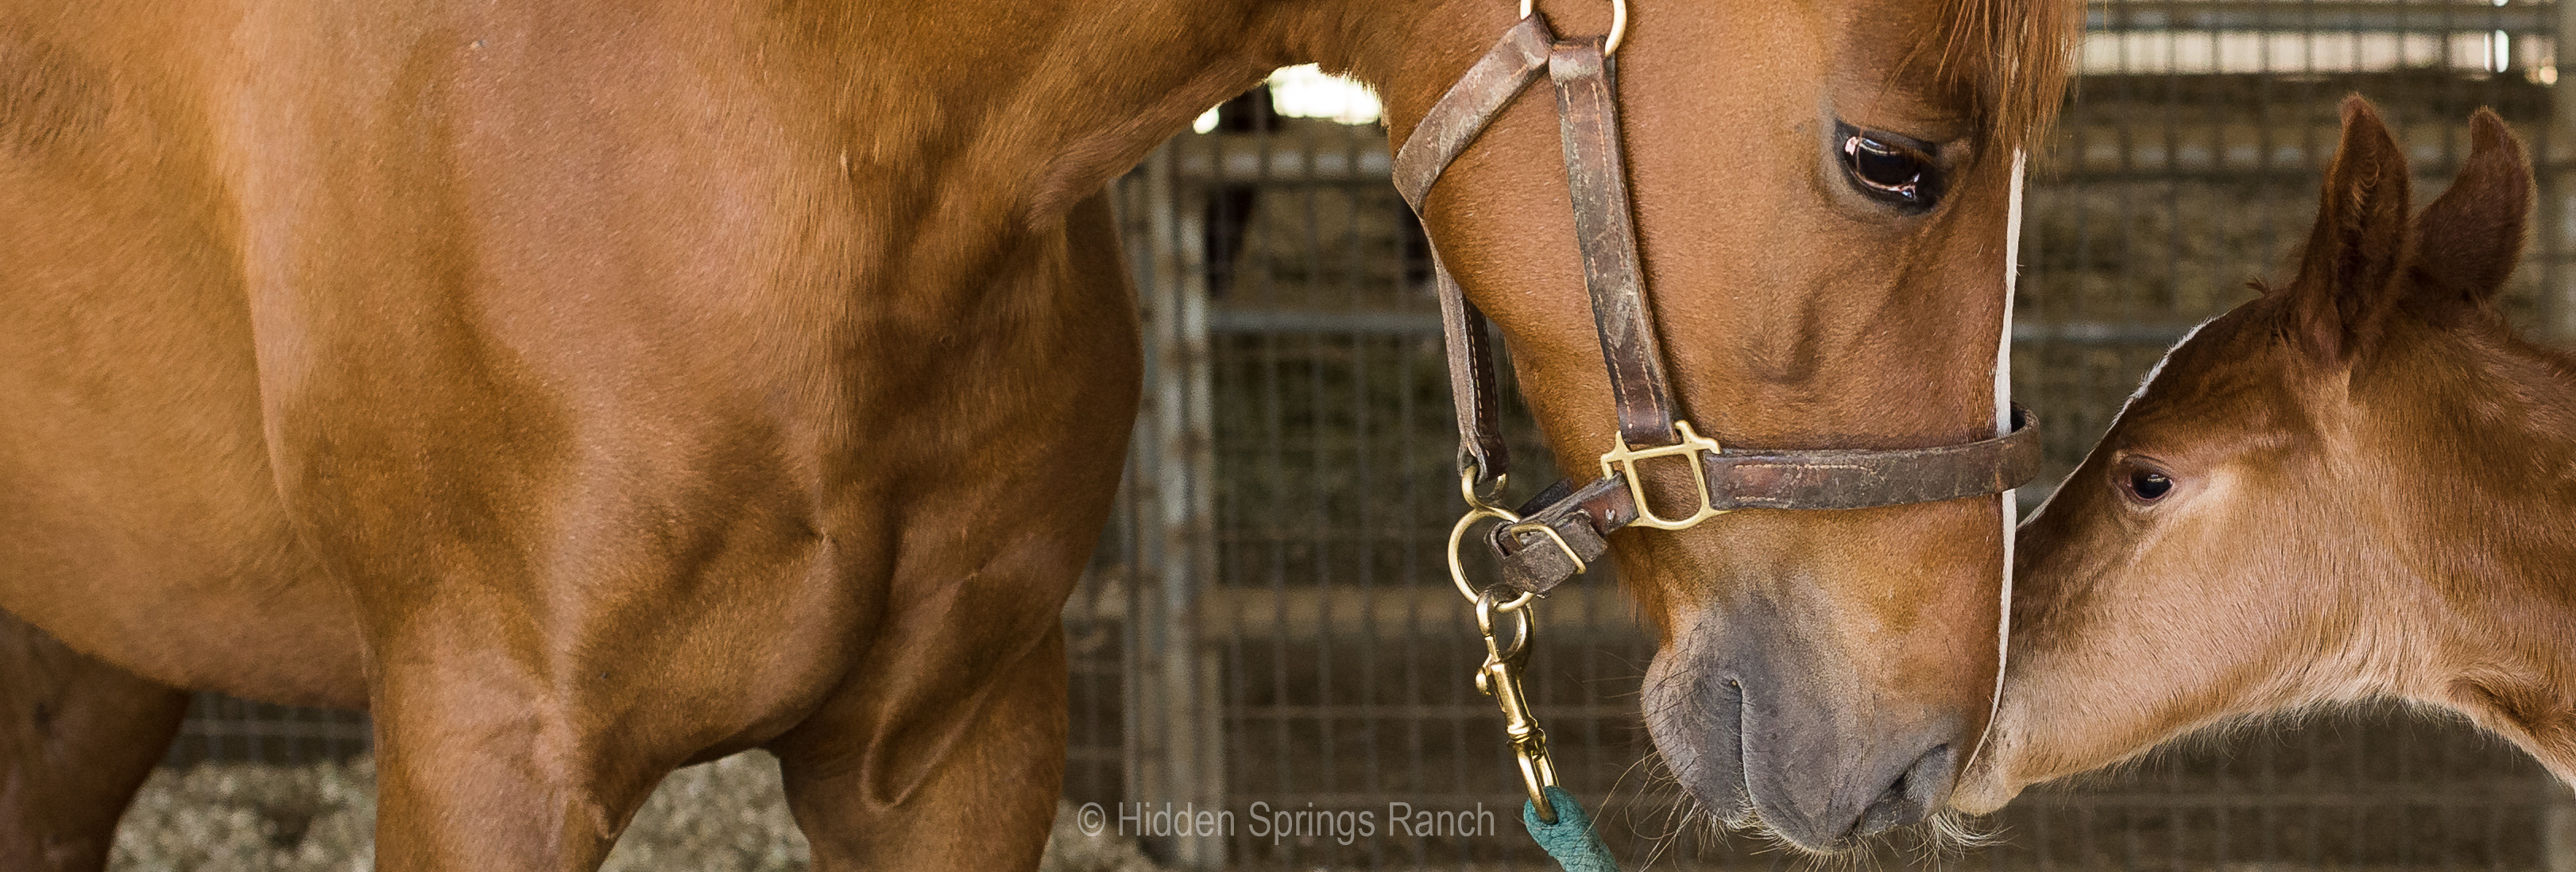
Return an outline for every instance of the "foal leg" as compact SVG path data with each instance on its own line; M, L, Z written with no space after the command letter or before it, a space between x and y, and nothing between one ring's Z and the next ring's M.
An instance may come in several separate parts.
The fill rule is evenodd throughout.
M1067 678L1062 628L1051 610L1044 626L1015 641L992 637L952 639L930 647L950 650L991 644L982 657L931 664L909 655L863 667L821 711L770 746L780 759L790 809L811 844L815 872L856 870L1033 870L1038 866L1055 815L1065 761ZM904 650L896 645L877 645L876 651Z
M70 650L48 633L0 611L0 869L95 872L105 868L117 821L145 778L164 755L188 706L188 695Z

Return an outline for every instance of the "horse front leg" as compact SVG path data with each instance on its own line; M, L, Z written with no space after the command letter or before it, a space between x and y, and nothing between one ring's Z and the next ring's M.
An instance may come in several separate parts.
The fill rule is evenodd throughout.
M378 772L377 868L389 872L458 872L499 869L589 872L601 864L630 817L684 751L672 751L597 699L603 689L637 687L636 681L619 681L618 666L579 658L516 657L460 632L385 645L373 712ZM451 625L463 630L477 622L460 619Z
M711 564L656 564L636 559L611 584L595 576L535 573L496 581L463 576L410 587L375 585L363 600L370 636L379 793L377 868L389 872L477 872L496 869L580 872L596 869L652 789L675 766L749 748L790 728L838 688L857 619L828 543L791 525L777 524L756 535L737 532Z
M74 651L49 634L5 612L0 612L0 869L51 872L92 872L105 868L116 823L144 779L163 756L187 709L188 695Z
M878 645L882 659L854 670L849 682L813 716L769 746L780 758L787 797L796 821L811 842L815 872L858 870L1034 870L1040 863L1061 791L1067 739L1067 675L1063 632L1051 608L1042 625L1021 636L954 638L909 645Z

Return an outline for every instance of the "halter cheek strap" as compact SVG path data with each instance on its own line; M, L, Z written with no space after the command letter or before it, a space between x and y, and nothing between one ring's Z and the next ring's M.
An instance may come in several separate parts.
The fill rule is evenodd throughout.
M2032 478L2041 460L2034 417L2025 409L2011 405L2007 428L1993 439L1934 448L1797 451L1730 451L1696 432L1677 414L1646 292L1621 148L1613 72L1600 37L1558 41L1537 14L1523 18L1434 104L1397 152L1393 165L1395 185L1418 216L1440 175L1545 68L1553 85L1584 278L1617 412L1618 442L1601 457L1602 477L1579 487L1560 481L1516 513L1479 505L1478 512L1511 521L1496 528L1489 542L1502 558L1503 585L1525 594L1545 594L1607 553L1607 534L1632 525L1681 530L1733 509L1836 510L1939 501L2004 492ZM1450 273L1434 241L1433 259L1460 435L1462 472L1471 501L1500 488L1509 457L1499 434L1494 366L1485 320ZM1640 466L1655 461L1686 464L1694 501L1681 516L1665 515L1648 498Z
M1677 427L1659 339L1648 310L1608 65L1601 38L1560 42L1549 55L1548 68L1554 84L1575 229L1597 333L1616 407L1620 439L1624 446L1658 446L1671 441Z
M1537 75L1555 38L1541 17L1528 14L1443 94L1398 150L1392 164L1394 185L1418 217L1424 213L1424 199L1449 166ZM1491 492L1508 469L1507 450L1501 438L1494 397L1496 386L1485 318L1465 296L1439 254L1436 240L1432 246L1435 280L1443 321L1453 399L1460 431L1462 460L1477 491Z

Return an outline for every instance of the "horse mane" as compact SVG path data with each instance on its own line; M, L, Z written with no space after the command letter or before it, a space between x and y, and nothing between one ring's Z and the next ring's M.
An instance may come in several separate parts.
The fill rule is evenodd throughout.
M1944 88L1969 98L1979 117L1988 143L2005 150L2024 149L2047 138L2059 114L2071 68L2081 10L2080 0L1940 0L1938 35L1919 46L1905 68L1928 60L1932 78Z

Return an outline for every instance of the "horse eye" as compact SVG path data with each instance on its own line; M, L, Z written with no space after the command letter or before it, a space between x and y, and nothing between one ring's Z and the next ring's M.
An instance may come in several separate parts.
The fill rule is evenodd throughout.
M2127 489L2131 496L2142 503L2151 503L2169 493L2173 486L2172 480L2163 473L2148 469L2132 469L2127 480Z
M1930 158L1921 150L1864 132L1851 132L1846 135L1841 150L1846 173L1862 191L1884 201L1917 208L1928 208L1937 195L1937 170Z

